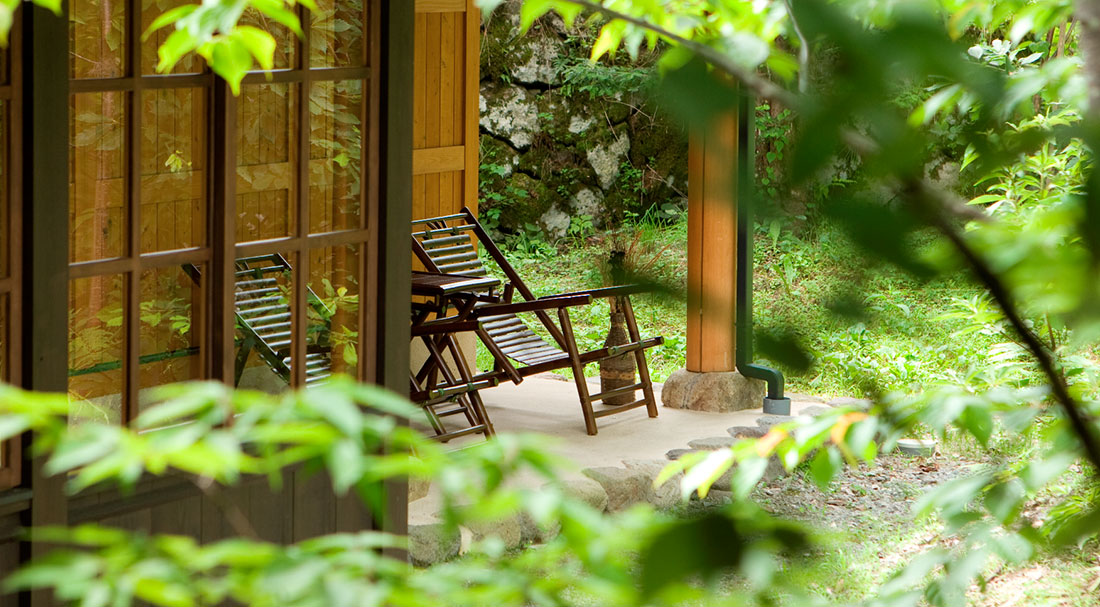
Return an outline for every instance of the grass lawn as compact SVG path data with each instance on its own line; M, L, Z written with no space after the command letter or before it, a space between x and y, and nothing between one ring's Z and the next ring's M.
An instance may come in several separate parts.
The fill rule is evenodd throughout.
M980 305L978 290L959 277L924 283L890 268L868 266L865 257L837 231L823 227L802 238L781 232L758 230L755 243L754 318L757 333L792 331L816 362L811 368L800 372L773 361L786 374L789 390L823 396L861 396L882 389L920 390L923 380L949 380L967 373L987 356L997 337L980 332L958 341L950 336L968 325L967 306ZM665 344L648 352L653 380L662 382L674 371L684 367L686 354L686 312L687 236L686 221L669 226L644 225L624 228L626 242L633 241L646 275L664 288L658 292L632 297L642 335L663 335ZM538 296L603 286L601 268L608 257L610 236L600 235L562 242L552 254L528 255L510 253L511 261ZM599 300L589 307L571 309L571 317L582 349L602 346L608 326L608 301ZM852 299L864 307L859 317L835 313ZM479 364L491 365L491 358L482 351ZM595 364L586 369L591 376L598 373ZM963 318L943 318L952 313Z

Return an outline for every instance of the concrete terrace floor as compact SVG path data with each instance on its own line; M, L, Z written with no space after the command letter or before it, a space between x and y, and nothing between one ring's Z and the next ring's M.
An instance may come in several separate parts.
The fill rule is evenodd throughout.
M660 383L655 385L659 414L657 418L649 418L644 407L597 419L598 435L586 435L579 399L573 382L551 374L528 377L520 384L506 384L480 392L497 433L535 433L549 437L551 451L565 460L563 478L580 478L582 468L622 465L622 460L637 459L664 460L668 450L687 447L690 440L728 435L727 428L735 426L754 426L762 411L760 407L729 413L702 412L667 408L660 405ZM434 492L409 504L409 524L433 523L440 506ZM797 415L803 408L822 404L820 400L789 394L792 398L792 415ZM540 486L544 481L531 475L520 475L514 482L533 487ZM479 441L479 435L458 439L450 443L457 447ZM592 393L598 392L598 380L590 381Z

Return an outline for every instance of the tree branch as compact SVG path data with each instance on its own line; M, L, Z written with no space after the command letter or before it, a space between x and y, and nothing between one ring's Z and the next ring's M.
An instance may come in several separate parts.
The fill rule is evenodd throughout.
M809 44L796 19L793 12L793 8L791 0L784 0L784 4L788 15L799 43L799 92L805 94L808 89L809 56Z
M704 44L684 37L669 30L660 27L644 19L610 9L590 0L567 0L572 3L583 7L612 19L620 20L651 31L692 51L700 57L738 80L759 97L775 100L787 107L794 109L801 105L799 98L783 88L756 74L751 70L741 66L719 51Z
M978 280L986 288L1039 366L1050 385L1054 399L1063 409L1095 470L1100 471L1100 441L1097 437L1092 420L1087 419L1085 413L1069 392L1069 388L1050 351L1036 334L1026 324L1005 284L982 256L970 246L956 226L941 213L942 203L937 192L929 189L923 181L914 180L902 185L909 199L918 203L930 224L946 237L963 257Z

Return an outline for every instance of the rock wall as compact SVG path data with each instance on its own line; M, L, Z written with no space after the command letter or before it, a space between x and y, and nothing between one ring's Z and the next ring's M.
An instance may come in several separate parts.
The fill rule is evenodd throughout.
M687 136L650 101L644 87L654 57L643 56L633 66L622 58L592 66L586 60L599 25L595 23L580 23L568 30L556 15L541 19L524 35L519 34L518 2L508 1L490 15L483 26L481 66L480 130L481 134L480 209L489 224L505 234L541 228L551 240L566 235L570 225L599 227L616 224L631 213L661 212L686 208L687 182Z

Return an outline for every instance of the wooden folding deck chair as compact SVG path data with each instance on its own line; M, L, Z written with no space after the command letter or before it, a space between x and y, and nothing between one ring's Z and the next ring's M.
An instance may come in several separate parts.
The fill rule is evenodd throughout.
M429 272L483 277L489 273L477 253L477 241L484 246L489 256L506 278L503 304L479 304L467 318L482 322L479 335L496 362L494 370L474 375L474 381L494 377L518 382L530 375L563 368L572 369L588 434L597 435L596 418L646 406L649 417L656 417L658 413L644 351L663 343L663 337L641 338L628 296L644 290L636 286L619 286L537 298L523 281L467 207L461 213L413 222L412 244L415 254ZM569 307L589 304L592 298L622 297L630 343L580 353L576 343L568 311ZM635 356L638 382L628 386L591 395L583 374L587 364L631 353ZM599 410L594 410L593 402L634 393L642 390L643 398L623 405L605 405ZM550 342L536 334L517 313L532 312L550 336ZM517 291L524 301L517 303L510 302ZM550 317L549 311L557 312L557 325Z

